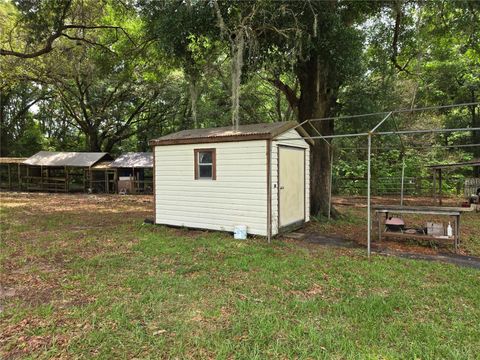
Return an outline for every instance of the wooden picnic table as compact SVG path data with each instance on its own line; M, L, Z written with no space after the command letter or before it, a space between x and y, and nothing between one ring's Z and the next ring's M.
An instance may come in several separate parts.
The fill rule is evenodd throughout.
M372 208L377 216L379 237L380 242L382 238L382 232L385 236L398 237L404 237L427 240L441 240L446 239L433 236L434 235L411 234L400 232L392 232L382 231L382 222L380 214L385 214L385 219L388 219L389 213L402 214L419 214L449 216L454 218L454 229L453 236L455 251L457 250L460 243L460 217L463 212L468 211L473 211L473 207L468 208L454 207L424 206L408 206L386 205L374 205Z

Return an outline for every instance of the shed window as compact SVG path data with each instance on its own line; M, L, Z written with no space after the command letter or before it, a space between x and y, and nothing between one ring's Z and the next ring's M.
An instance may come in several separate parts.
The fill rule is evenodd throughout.
M216 180L216 153L215 149L194 149L195 163L195 179L207 179Z

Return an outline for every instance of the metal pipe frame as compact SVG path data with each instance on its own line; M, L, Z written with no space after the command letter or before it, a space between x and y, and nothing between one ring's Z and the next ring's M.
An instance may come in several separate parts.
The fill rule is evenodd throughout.
M332 120L349 119L353 119L366 117L380 115L384 115L390 113L394 114L399 113L406 113L410 112L423 111L443 109L459 107L468 106L476 106L480 105L480 102L472 102L470 103L454 104L448 105L436 106L417 108L408 108L389 111L378 112L374 113L361 114L357 115L349 115L334 117L318 118L314 118L306 120L303 123L307 121L325 121Z
M368 211L367 220L368 224L367 235L367 250L368 256L370 259L371 251L371 229L372 225L371 220L371 159L372 137L375 132L392 114L390 111L368 134L368 154L367 177L367 207Z
M368 154L367 177L367 212L368 210L367 219L368 224L367 235L367 253L369 258L370 258L371 252L371 147L372 133L368 133Z
M414 134L435 133L455 132L458 131L475 131L480 130L480 126L476 128L461 128L439 129L430 129L408 130L394 131L378 132L375 134L379 135L407 135Z
M429 149L433 148L437 149L450 148L459 148L476 147L476 146L480 147L480 143L474 143L476 144L471 144L449 145L443 145L439 146L435 145L421 146L408 146L402 147L406 150L413 149L424 149L428 148ZM366 150L369 148L367 147L336 147L337 149L342 150ZM372 150L387 150L398 149L398 147L392 146L380 147L376 146L378 147L372 147Z
M390 112L371 130L371 133L375 132L392 114L394 112Z
M475 128L462 128L440 129L425 129L415 130L395 131L377 132L374 134L383 136L386 135L409 135L413 134L434 133L460 132L465 131L480 131L480 126ZM326 139L342 138L347 137L368 136L370 132L362 132L364 133L345 134L331 135L317 136L313 136L307 137L310 139L317 139L321 138ZM305 140L304 136L299 138L290 138L284 139L286 138L280 139L283 140ZM273 140L275 141L281 141L279 140Z
M367 220L368 224L367 231L367 250L368 258L370 258L371 252L371 162L372 140L373 135L405 135L429 133L439 133L467 131L479 131L480 128L467 128L445 129L428 129L413 130L393 131L375 132L392 114L397 113L432 110L468 106L476 106L480 104L480 102L476 102L472 103L468 103L440 106L411 109L403 109L386 112L382 112L349 116L324 118L320 119L308 119L294 127L294 129L310 121L319 121L354 118L386 114L386 116L370 131L365 133L330 135L321 135L317 129L318 136L310 136L309 139L322 139L328 143L326 139L330 139L361 136L367 136L367 149L368 153L367 176ZM281 140L304 140L304 136L299 138L283 139ZM331 185L330 189L329 210L331 205ZM403 201L403 194L402 196L402 203Z
M404 184L405 166L405 157L403 156L402 168L401 183L401 194L400 205L403 206L404 198Z
M333 173L333 167L334 149L331 145L330 149L331 153L330 155L331 155L330 163L331 161L330 168L330 172L329 191L329 195L328 214L328 220L332 219L331 218L331 213L332 197L332 193Z

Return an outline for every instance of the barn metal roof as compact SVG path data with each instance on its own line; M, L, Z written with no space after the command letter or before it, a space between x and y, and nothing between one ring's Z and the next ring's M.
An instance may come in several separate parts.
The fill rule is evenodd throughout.
M237 129L231 126L225 127L186 130L167 135L156 139L150 140L149 145L168 145L181 144L204 143L218 142L272 139L281 134L296 127L301 136L308 137L308 134L299 126L297 122L292 121L290 122L263 123L256 124L240 125Z
M18 157L0 157L0 164L15 164L22 163L28 158Z
M101 160L106 160L111 159L110 154L103 152L58 152L40 151L22 163L29 165L63 167L65 166L70 167L89 167Z
M105 160L107 161L103 161L97 162L94 166L93 164L92 169L99 170L106 170L110 169L110 164L111 166L112 161Z
M135 167L142 168L153 168L153 154L149 152L131 152L122 155L112 162L110 165L111 168L131 168Z

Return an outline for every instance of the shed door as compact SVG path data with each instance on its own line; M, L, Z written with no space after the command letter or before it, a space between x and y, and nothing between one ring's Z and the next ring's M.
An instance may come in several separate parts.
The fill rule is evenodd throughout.
M279 225L282 227L305 220L305 150L301 148L288 147L284 146L279 146Z

